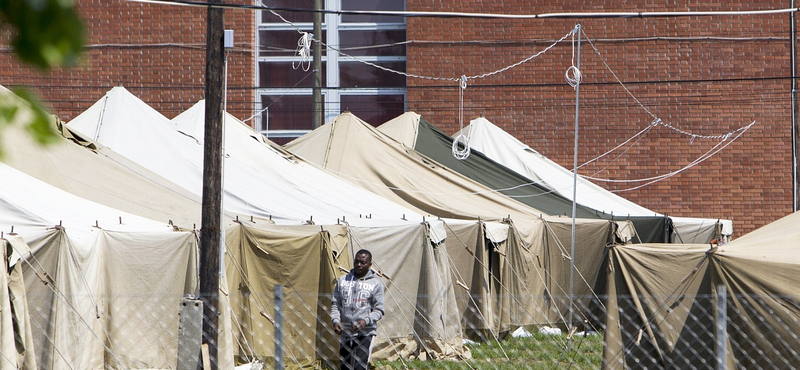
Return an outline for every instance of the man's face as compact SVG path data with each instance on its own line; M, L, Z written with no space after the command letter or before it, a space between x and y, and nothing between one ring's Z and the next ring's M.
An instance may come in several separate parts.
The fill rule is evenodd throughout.
M354 261L354 272L355 276L360 278L365 276L369 270L371 266L371 261L370 257L366 254L357 254Z

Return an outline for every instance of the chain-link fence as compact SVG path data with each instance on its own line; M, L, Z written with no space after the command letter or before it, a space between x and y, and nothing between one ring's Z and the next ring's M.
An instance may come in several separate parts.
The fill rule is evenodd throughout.
M781 304L775 305L776 297L734 296L721 295L675 296L671 306L657 307L652 316L644 309L639 308L643 301L653 301L649 296L588 297L575 300L573 328L561 321L522 326L502 324L490 329L488 322L502 323L501 314L488 318L471 306L463 313L460 332L447 338L442 331L416 330L405 336L390 335L396 328L380 325L372 355L372 365L377 368L396 369L715 369L800 369L797 353L800 343L794 329L800 327L797 314L797 297L779 297ZM284 361L287 367L301 367L313 363L322 368L337 368L339 339L333 332L329 321L323 316L312 322L306 322L301 313L309 307L285 306ZM256 360L272 367L275 359L270 356L275 342L270 337L252 338L252 332L268 333L274 329L260 323L251 330L241 327L252 343L265 350L261 353L238 342L238 361ZM439 318L418 310L412 319L417 329ZM615 315L609 315L605 305L610 300L615 300ZM471 325L469 317L483 317L486 325Z
M503 319L508 310L498 309L491 318L471 305L464 308L456 329L448 332L440 314L424 311L419 304L406 311L387 302L387 314L381 322L372 349L371 366L383 369L787 369L800 368L797 352L800 346L795 329L799 327L797 297L730 296L720 295L678 295L668 306L645 308L656 298L647 296L583 297L574 301L572 330L565 321L544 322L534 325L517 326ZM4 356L2 368L27 368L34 359L39 368L68 369L110 368L129 369L154 368L194 368L203 358L200 341L202 311L175 296L133 296L119 292L103 297L71 295L65 291L46 296L27 295L28 316L13 316L12 327L18 332L12 337L3 336L3 347L13 343L22 360ZM273 292L249 293L248 302L232 307L222 304L216 350L218 368L260 369L285 368L339 368L340 337L334 333L329 316L330 295L304 295L289 288L284 291L282 299L276 299ZM433 297L410 297L415 301L429 300ZM503 297L490 297L499 304ZM606 311L613 305L614 313Z
M335 280L349 271L354 253L346 245L372 246L374 271L384 287L384 316L379 320L374 341L346 343L356 348L369 346L372 367L393 369L800 369L800 292L798 264L764 247L759 249L697 245L612 245L577 249L584 252L575 267L561 249L531 243L516 246L514 237L485 243L481 225L452 230L449 245L432 242L424 224L377 230L332 226L232 228L227 232L224 270L213 315L202 314L210 306L197 299L199 273L197 239L195 232L135 233L99 231L92 239L71 237L59 228L25 240L7 235L2 240L7 267L0 283L7 287L0 296L0 369L196 369L200 366L224 369L293 368L339 368L341 337L334 332L331 309ZM480 242L468 247L451 242L471 240Z

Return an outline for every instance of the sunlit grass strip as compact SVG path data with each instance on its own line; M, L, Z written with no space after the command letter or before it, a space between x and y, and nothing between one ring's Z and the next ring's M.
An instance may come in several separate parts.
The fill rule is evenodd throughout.
M570 369L579 370L600 368L603 345L603 335L597 334L584 336L578 335L572 338L572 352L566 347L568 342L565 335L548 335L535 332L531 338L510 338L501 342L503 349L502 351L497 343L488 343L468 344L472 354L472 359L465 361L443 360L431 360L377 361L375 365L377 369L427 369L431 370L448 369L458 370L481 369ZM508 360L503 354L503 350L508 355Z

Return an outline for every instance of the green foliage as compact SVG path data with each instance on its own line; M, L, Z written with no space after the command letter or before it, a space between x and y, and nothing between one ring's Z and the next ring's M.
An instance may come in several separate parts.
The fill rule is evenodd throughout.
M417 369L440 370L503 369L513 370L524 369L572 369L576 370L587 369L599 369L601 365L603 345L603 336L598 334L586 336L577 336L572 339L572 350L569 349L568 341L565 336L557 336L535 333L529 338L510 338L499 343L493 342L468 345L472 354L472 359L460 361L454 360L429 360L379 361L375 363L377 369Z
M0 131L7 125L24 123L26 129L36 141L42 144L48 144L56 141L58 135L52 128L51 122L53 118L46 110L33 93L25 89L15 89L11 92L18 98L10 97L0 97ZM3 158L3 153L2 146L0 146L0 158Z
M73 65L77 63L83 50L84 39L83 24L71 0L0 0L0 25L10 26L13 31L12 47L22 61L45 71L55 67ZM26 128L37 141L44 144L54 141L58 135L51 129L51 118L43 106L31 91L16 88L13 92L19 99L4 97L0 100L0 130L8 124L24 124ZM0 159L4 153L0 147Z
M83 25L71 0L0 0L0 18L4 24L10 25L15 30L12 45L14 50L22 61L44 70L59 66L69 66L77 63L83 49L84 40Z

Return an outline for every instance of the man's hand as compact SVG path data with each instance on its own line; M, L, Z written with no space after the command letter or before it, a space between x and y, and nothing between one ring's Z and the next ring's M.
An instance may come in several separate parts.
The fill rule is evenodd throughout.
M360 319L353 323L352 328L353 331L355 332L359 332L363 329L364 329L366 325L366 321L364 319Z
M333 327L336 334L341 334L343 330L341 323L337 322L333 324Z

